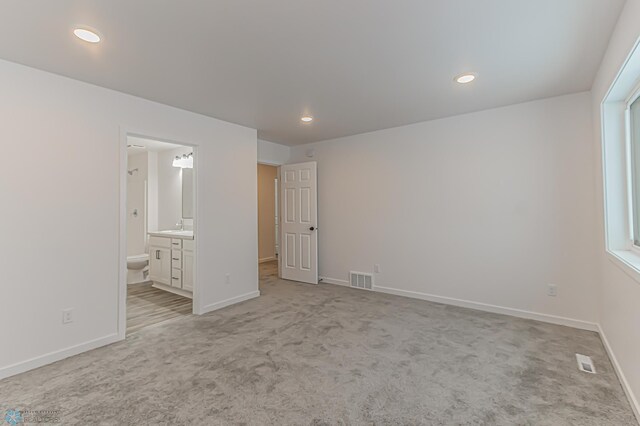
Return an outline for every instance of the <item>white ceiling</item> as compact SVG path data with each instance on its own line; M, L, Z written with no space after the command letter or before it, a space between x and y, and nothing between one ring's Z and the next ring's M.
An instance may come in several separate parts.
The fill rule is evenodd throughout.
M365 132L535 99L589 90L624 0L179 0L54 0L3 0L0 6L0 57L113 89L258 129L259 138L291 145ZM103 42L92 46L73 37L72 30L76 25L88 25L102 32ZM478 81L466 86L453 84L453 76L469 70L479 73ZM303 125L299 119L304 112L315 116L313 124Z

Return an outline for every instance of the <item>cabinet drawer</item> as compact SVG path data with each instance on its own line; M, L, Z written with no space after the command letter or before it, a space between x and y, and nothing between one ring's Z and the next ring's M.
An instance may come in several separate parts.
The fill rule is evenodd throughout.
M172 249L182 249L182 240L180 239L171 239L171 245Z
M193 240L183 240L183 250L195 251L195 241Z
M171 286L173 287L182 288L182 271L176 268L172 269L171 280Z
M172 260L182 260L182 251L178 249L173 249L171 252L172 256Z
M171 262L172 268L177 269L182 269L182 252L178 250L172 250Z
M167 238L151 236L149 239L149 246L159 247L170 248L171 246L171 239Z

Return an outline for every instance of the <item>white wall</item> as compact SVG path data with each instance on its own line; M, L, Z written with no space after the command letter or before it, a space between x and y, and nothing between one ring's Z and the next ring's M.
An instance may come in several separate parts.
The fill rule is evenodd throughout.
M257 247L256 130L250 129L0 60L0 80L2 88L0 99L0 138L5 158L17 157L29 161L3 162L0 198L13 207L0 209L3 245L0 249L0 268L3 272L0 299L7 302L0 311L0 330L4 340L11 343L11 349L0 351L0 378L96 346L116 341L125 332L118 326L125 313L118 311L118 301L126 287L119 287L119 280L124 280L126 248L119 224L127 218L121 211L121 187L125 189L125 131L162 140L198 144L197 203L196 276L201 289L197 295L199 311L209 310L258 294ZM74 323L66 325L61 322L64 308L74 308ZM225 284L225 273L231 274L231 284Z
M147 231L159 231L158 224L158 152L147 152L148 159L147 176L148 183L147 184Z
M257 164L258 184L258 257L259 261L275 260L275 247L276 243L275 234L276 230L275 221L275 180L277 176L278 167L261 164Z
M158 226L159 230L176 229L179 222L182 218L182 168L173 167L173 161L176 156L180 156L193 152L193 147L182 147L158 152L157 161L158 191Z
M597 272L595 248L594 181L590 94L581 93L311 144L291 148L291 162L310 161L305 152L313 147L318 164L319 210L319 257L320 275L330 282L346 281L350 270L372 272L375 263L380 264L381 273L375 275L375 285L391 292L504 312L593 329L597 318ZM547 297L547 283L557 284L557 297ZM542 314L531 315L517 310Z
M274 165L280 165L285 164L288 162L290 154L290 147L275 143L262 140L257 140L257 158L259 163Z
M600 279L602 286L598 297L601 301L600 306L600 325L611 355L636 411L636 416L640 415L638 400L640 393L640 339L640 283L624 272L623 268L606 254L604 240L603 197L601 143L601 125L600 106L604 97L629 53L640 36L640 0L628 0L620 17L592 89L592 102L594 122L594 150L597 154L593 165L597 173L596 186L598 196L596 202L595 209L598 214L598 252L601 269Z
M146 253L146 232L145 225L147 212L146 205L146 184L148 176L148 152L143 152L128 156L128 162L127 167L128 171L132 171L131 175L127 174L127 256ZM134 211L138 212L134 217Z

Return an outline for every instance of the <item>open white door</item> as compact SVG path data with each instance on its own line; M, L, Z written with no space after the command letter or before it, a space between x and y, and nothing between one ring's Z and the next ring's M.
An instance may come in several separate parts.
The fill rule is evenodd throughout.
M281 182L282 209L280 213L282 237L280 241L281 273L283 279L318 284L317 235L317 171L316 162L303 163L281 166L280 178Z

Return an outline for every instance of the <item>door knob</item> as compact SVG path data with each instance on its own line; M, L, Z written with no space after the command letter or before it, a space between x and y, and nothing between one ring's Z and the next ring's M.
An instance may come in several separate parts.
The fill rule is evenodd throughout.
M309 228L310 231L314 231L316 228L312 226L312 227Z

